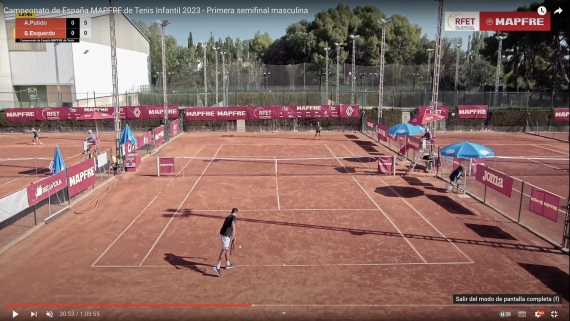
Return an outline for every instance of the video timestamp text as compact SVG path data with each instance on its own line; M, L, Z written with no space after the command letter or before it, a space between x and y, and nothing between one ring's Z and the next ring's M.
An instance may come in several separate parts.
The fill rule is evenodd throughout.
M100 311L77 311L72 310L68 311L60 311L59 314L60 317L97 317L101 316Z

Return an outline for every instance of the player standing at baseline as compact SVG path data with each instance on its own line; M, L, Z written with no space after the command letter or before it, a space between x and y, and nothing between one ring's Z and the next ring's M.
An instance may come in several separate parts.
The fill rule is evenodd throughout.
M321 138L321 132L322 128L319 121L318 123L317 121L316 129L316 133L314 138L315 140L318 134L319 138L320 140Z
M229 260L229 256L228 252L231 248L235 242L236 224L236 215L238 212L238 208L233 208L231 214L225 218L223 225L220 231L220 233L222 244L222 249L219 256L217 265L213 268L218 277L221 277L221 264L223 256L225 256L226 262L226 269L234 268L234 265L231 264Z
M33 137L32 141L33 145L35 145L37 141L40 145L42 145L41 140L40 142L38 132L41 130L39 129L36 130L33 126L31 130L25 130L26 133L33 133Z

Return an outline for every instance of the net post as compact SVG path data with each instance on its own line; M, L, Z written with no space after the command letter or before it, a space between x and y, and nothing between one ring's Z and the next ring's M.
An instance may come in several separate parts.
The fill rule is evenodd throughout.
M66 192L65 195L67 196L68 204L69 205L71 205L71 203L69 189L69 183L68 172L67 168L65 169L66 183L67 187L65 188Z
M276 156L274 156L275 168L275 174L277 177L278 173L278 165L277 161Z
M159 162L160 157L158 155L156 158L157 177L160 177L160 166L159 164L160 160Z
M396 156L393 156L393 167L392 165L393 176L397 175L396 174Z
M522 204L524 195L525 181L522 181L521 192L520 191L521 197L520 195L519 210L519 214L518 216L517 223L520 223L522 211Z

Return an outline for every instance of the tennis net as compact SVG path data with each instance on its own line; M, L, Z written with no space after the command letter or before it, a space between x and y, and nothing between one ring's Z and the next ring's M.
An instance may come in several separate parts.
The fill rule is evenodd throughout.
M6 177L4 178L14 177L14 178L23 176L34 175L44 175L50 173L49 166L52 159L46 158L7 158L3 159L0 159L0 177Z
M267 157L254 158L236 157L207 158L199 157L180 157L162 158L158 161L162 164L174 160L172 175L183 176L302 176L360 175L371 175L377 173L377 157L373 156L353 156L351 157L326 157L304 158L289 158ZM161 169L160 176L166 173Z

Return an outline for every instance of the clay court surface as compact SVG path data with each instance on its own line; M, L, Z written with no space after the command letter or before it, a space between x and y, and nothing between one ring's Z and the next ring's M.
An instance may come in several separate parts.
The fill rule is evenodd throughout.
M324 133L322 140L313 140L313 133L243 133L183 134L160 150L159 157L187 156L186 160L176 160L176 175L156 177L156 162L153 156L146 158L140 171L119 176L74 206L72 211L43 227L0 255L1 315L11 315L12 309L24 316L35 310L42 315L47 311L100 311L100 320L179 319L192 317L196 319L335 320L498 320L500 311L526 310L531 317L536 309L557 310L561 320L568 320L568 255L555 250L550 245L473 199L461 199L454 194L443 193L443 182L434 178L369 175L377 166L362 159L340 159L344 157L394 154L358 133ZM560 294L565 298L563 306L534 305L486 306L453 306L452 295L457 293ZM232 270L222 270L222 278L215 277L212 268L216 263L220 247L219 230L231 207L239 207L236 249L232 261L237 267ZM13 307L8 304L215 304L230 306L112 307ZM211 160L221 158L258 157L266 161ZM278 161L281 158L321 158L330 159Z

